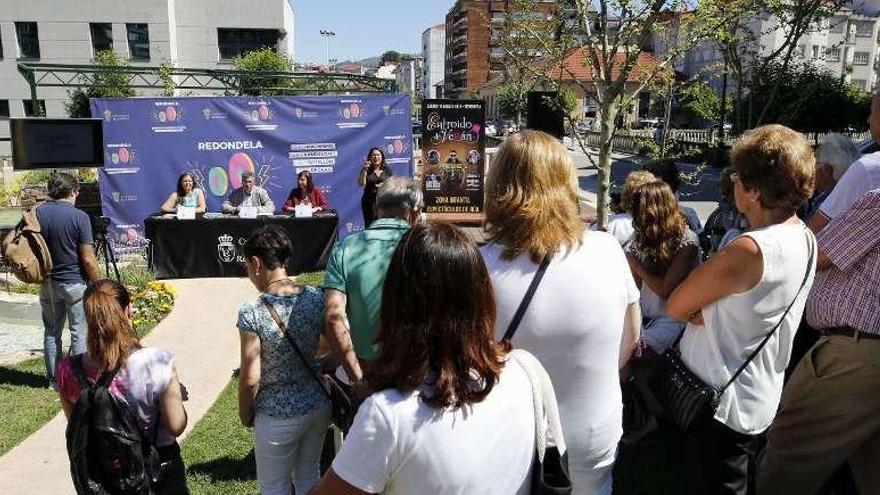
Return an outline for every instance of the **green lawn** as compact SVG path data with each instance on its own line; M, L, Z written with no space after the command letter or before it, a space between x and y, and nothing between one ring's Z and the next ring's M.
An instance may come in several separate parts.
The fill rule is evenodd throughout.
M61 408L57 392L47 388L43 358L40 357L10 366L0 366L0 456L6 453L56 415Z
M187 481L192 494L219 494L257 493L259 489L256 478L252 431L240 425L238 417L237 400L237 379L232 379L213 405L182 443L182 454L187 470Z

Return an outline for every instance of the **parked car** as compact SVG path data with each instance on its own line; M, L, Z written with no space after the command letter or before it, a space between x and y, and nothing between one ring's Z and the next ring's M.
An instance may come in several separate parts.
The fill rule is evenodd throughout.
M575 130L579 133L585 133L592 130L589 124L585 122L578 122L575 126Z
M658 128L662 127L664 123L664 119L652 118L646 118L639 121L639 128Z
M421 134L422 130L422 125L421 121L413 121L412 124L412 133L415 134Z
M497 132L497 131L496 127L494 123L487 123L485 127L485 134L488 136L495 136Z

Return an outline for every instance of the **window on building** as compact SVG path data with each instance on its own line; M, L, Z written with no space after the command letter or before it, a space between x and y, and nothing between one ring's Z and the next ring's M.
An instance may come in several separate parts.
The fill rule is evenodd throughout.
M833 47L827 50L827 55L826 60L834 62L840 62L841 51L839 47Z
M796 50L796 55L802 58L806 57L805 56L806 45L799 45Z
M105 50L112 50L113 46L112 35L112 25L109 23L89 23L93 53Z
M40 59L40 50L37 22L15 22L16 33L19 51L19 58L26 59Z
M856 30L856 37L869 37L873 34L874 21L868 20L860 20L855 22Z
M128 46L130 58L134 60L150 60L150 48L149 29L147 23L130 23L126 25Z
M22 100L24 113L26 117L38 117L47 115L46 114L45 100L37 100L38 105L39 109L38 113L34 113L32 104L32 100Z
M10 112L9 101L4 99L0 100L0 118L9 118L10 116Z
M844 33L847 23L846 19L841 17L833 17L830 21L829 25L829 29L831 33L839 34Z
M265 48L269 48L276 49L279 36L278 30L262 29L236 29L218 28L218 42L220 58L226 60L235 58L243 55L251 51L259 50Z
M852 85L861 90L866 90L867 88L867 81L864 79L853 79L851 82Z
M820 50L820 46L818 45L812 45L812 57L813 59L817 59L819 58Z
M856 51L853 55L853 65L868 65L869 56L869 52Z
M0 59L3 59L3 53L2 36L2 30L0 30Z

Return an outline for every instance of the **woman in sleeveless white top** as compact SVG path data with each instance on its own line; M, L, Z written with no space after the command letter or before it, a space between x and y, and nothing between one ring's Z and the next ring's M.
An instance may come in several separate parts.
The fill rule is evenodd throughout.
M667 306L668 315L688 323L679 347L684 364L709 385L722 388L776 324L783 320L766 345L722 396L714 418L688 436L688 488L691 493L745 494L757 447L757 436L770 425L779 403L784 372L789 360L793 338L802 314L815 269L815 239L795 214L797 208L812 192L814 160L810 145L801 134L779 125L770 125L753 130L732 151L736 207L747 217L752 228L693 272L670 296Z

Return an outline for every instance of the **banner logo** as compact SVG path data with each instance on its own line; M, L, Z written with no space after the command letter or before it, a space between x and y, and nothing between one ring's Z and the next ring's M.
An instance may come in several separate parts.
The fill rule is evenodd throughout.
M339 114L342 118L347 120L360 118L366 116L366 107L361 103L352 103L342 106L339 110Z
M233 243L233 238L230 234L225 234L218 237L218 243L217 247L219 259L225 263L230 263L234 261L236 257L235 252L235 247Z

